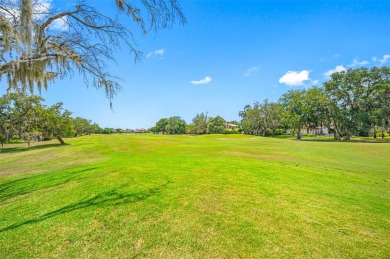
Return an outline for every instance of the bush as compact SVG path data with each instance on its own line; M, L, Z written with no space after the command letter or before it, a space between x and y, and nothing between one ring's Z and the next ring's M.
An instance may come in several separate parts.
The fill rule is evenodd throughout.
M382 131L377 131L376 133L376 137L381 138L382 136ZM385 131L383 131L384 135L384 137L388 137L390 135Z
M369 131L367 130L361 129L363 130L359 130L358 132L358 136L365 137L369 137Z
M274 133L274 135L281 135L286 133L286 130L282 129L276 129Z
M273 131L269 129L268 128L265 132L265 136L272 136Z
M227 129L225 132L225 134L237 134L238 132L238 130L236 129Z

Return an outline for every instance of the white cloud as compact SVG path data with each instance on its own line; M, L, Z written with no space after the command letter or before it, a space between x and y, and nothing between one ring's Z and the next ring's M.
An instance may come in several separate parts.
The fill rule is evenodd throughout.
M64 31L69 29L69 26L67 22L67 18L65 15L65 17L58 19L55 20L51 23L50 28L56 30Z
M35 18L40 19L44 18L49 12L49 11L51 7L51 0L35 0L33 1L34 7L34 14Z
M213 79L209 76L206 76L206 77L200 80L195 81L191 81L192 84L196 85L203 84L207 84L211 82L212 80Z
M148 58L154 55L164 56L163 55L165 54L165 50L163 49L159 49L148 53L146 56Z
M319 81L320 80L311 80L311 84L314 85L318 85Z
M246 77L247 77L256 72L260 69L259 68L258 66L254 66L250 68L244 73L245 78Z
M334 73L339 72L346 71L346 69L343 65L339 65L335 67L335 68L328 71L323 74L327 77L329 77Z
M285 84L289 86L300 86L304 85L304 81L310 80L309 75L310 72L307 70L303 70L299 72L293 71L289 71L279 79L279 83Z
M350 67L363 66L369 64L369 62L365 60L361 61L359 61L355 58L352 63L347 66Z
M378 61L379 61L381 65L383 65L389 61L390 59L390 55L386 54L387 55L384 55L382 59L378 59Z

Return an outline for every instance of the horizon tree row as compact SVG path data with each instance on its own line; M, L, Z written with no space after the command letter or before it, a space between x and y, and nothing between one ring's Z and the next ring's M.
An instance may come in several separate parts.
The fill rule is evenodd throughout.
M172 134L213 134L236 133L241 132L237 130L239 122L234 121L230 122L230 123L220 116L210 117L209 118L208 113L202 113L197 114L192 120L193 123L187 124L185 120L178 116L174 116L169 118L163 118L158 121L155 126L154 126L148 130L153 133ZM234 128L229 128L229 125L234 125Z
M371 131L375 139L379 135L383 138L388 132L390 124L390 67L384 67L380 68L374 67L370 69L365 68L353 69L332 74L330 80L324 83L322 87L313 87L308 89L290 90L281 97L278 102L270 102L266 100L261 103L255 102L252 106L248 105L238 114L242 119L241 124L245 134L264 135L271 130L273 135L277 129L292 129L299 140L301 138L302 130L306 129L307 133L315 129L327 129L333 134L335 139L339 141L342 137L349 141L352 135L361 136L369 136Z
M335 140L345 139L350 140L351 136L368 136L372 133L374 138L388 136L390 124L390 67L377 68L373 66L370 70L366 68L352 69L332 74L329 80L320 87L314 86L308 89L290 90L281 96L277 102L271 102L266 99L262 102L255 101L253 105L246 105L243 111L238 112L242 122L227 122L221 116L209 117L207 113L199 113L192 119L192 123L188 124L178 116L160 119L150 131L154 133L171 134L182 134L186 133L193 134L240 133L267 136L279 135L283 133L289 132L297 136L300 140L303 130L308 134L313 133L322 135L326 133L333 134ZM229 125L236 125L230 130Z

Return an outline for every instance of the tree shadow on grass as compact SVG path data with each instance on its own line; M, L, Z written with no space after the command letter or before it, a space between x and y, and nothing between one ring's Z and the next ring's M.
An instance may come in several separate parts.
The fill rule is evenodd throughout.
M22 195L28 194L41 189L48 188L65 184L70 181L79 179L90 176L88 174L93 172L98 167L90 167L84 169L76 170L74 169L44 174L35 175L19 179L8 181L0 184L0 202L2 202L17 196Z
M168 182L157 187L152 188L142 191L131 193L125 192L121 192L116 189L113 189L109 191L98 194L91 198L86 198L53 211L31 219L21 222L10 225L2 229L0 229L0 233L10 230L15 229L24 225L34 224L59 215L64 214L78 210L85 209L91 207L100 207L113 206L133 203L137 202L142 201L150 197L158 194L162 188L169 184L169 180Z
M57 148L66 146L71 144L66 144L66 143L62 145L59 143L57 144L45 144L27 147L26 146L22 147L13 147L0 149L0 156L1 154L14 153L18 153L36 150L38 150L50 148Z

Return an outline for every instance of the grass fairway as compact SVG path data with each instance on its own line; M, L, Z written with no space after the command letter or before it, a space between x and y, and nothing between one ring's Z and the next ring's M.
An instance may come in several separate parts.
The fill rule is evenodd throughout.
M149 135L94 135L67 140L70 145L58 146L56 142L27 150L14 148L0 152L0 252L2 258L19 257L123 257L213 258L230 257L237 258L285 257L390 258L390 143L343 143L298 141L237 135L173 136Z

